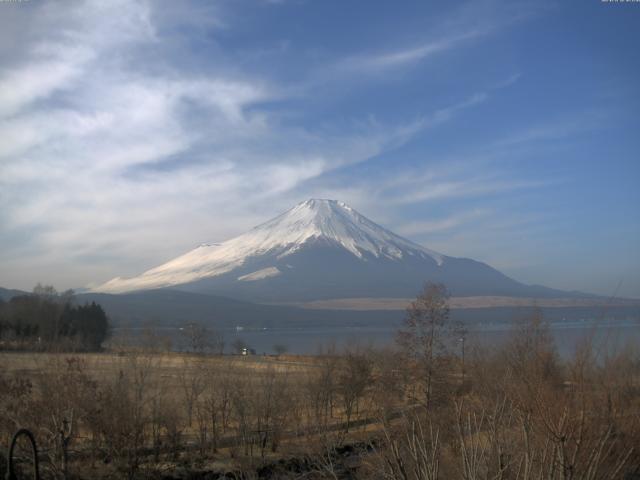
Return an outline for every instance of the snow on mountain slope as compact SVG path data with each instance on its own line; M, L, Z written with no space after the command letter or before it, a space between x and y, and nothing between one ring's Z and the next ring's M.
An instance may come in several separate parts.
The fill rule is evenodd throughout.
M429 259L440 267L447 257L396 235L366 218L344 203L333 200L311 199L297 205L281 215L241 235L220 244L211 245L205 244L175 259L132 278L114 278L93 291L116 293L166 287L184 284L222 275L242 266L250 259L266 255L274 255L280 260L317 241L344 249L358 259L364 262L371 258L394 260L406 260L410 258ZM256 280L279 275L280 271L274 266L239 277L239 281Z
M276 267L269 267L244 275L238 277L238 280L243 281L254 281L276 276L281 274L281 271Z

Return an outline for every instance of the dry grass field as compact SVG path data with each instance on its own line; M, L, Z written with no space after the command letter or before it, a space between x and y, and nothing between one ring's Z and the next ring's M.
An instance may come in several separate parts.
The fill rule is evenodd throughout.
M30 375L41 374L53 371L59 363L75 358L81 358L85 365L85 372L97 380L117 371L129 362L131 358L143 358L150 363L156 374L164 378L175 377L178 372L184 372L185 368L189 369L199 367L211 369L229 368L256 372L270 370L292 374L296 372L305 372L314 367L316 360L311 356L296 356L292 355L272 356L259 356L255 355L245 356L236 355L214 356L172 352L121 352L80 353L22 352L9 351L0 353L0 363L5 373L22 373Z
M514 332L512 340L499 349L468 351L465 363L453 355L408 354L406 350L355 349L312 356L219 356L171 353L140 349L96 353L0 352L0 439L3 450L16 428L32 430L39 445L42 478L61 479L118 478L185 479L189 478L394 479L412 480L461 479L503 480L636 479L640 473L640 352L633 348L603 356L587 340L572 360L560 362L548 331L542 323L534 321ZM19 464L27 474L31 465L26 454Z
M76 473L90 478L97 475L112 478L155 475L166 469L176 469L185 459L201 468L235 471L255 468L259 464L291 455L304 459L330 439L337 445L361 432L370 431L376 414L368 391L373 375L372 364L363 361L365 353L354 353L351 357L360 359L360 370L340 373L339 366L347 357L329 355L322 357L280 356L218 356L137 351L94 353L0 352L1 379L4 383L1 420L4 440L18 427L27 427L36 434L42 452L46 475L64 478L72 465Z

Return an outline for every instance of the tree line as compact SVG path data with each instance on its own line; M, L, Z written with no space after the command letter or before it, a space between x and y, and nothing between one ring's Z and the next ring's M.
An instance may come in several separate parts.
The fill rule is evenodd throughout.
M109 321L105 312L101 306L93 302L82 305L75 305L73 291L69 290L61 293L51 286L43 286L39 284L34 288L33 293L15 296L7 302L0 301L0 346L6 349L48 349L52 347L92 351L99 350L109 334Z

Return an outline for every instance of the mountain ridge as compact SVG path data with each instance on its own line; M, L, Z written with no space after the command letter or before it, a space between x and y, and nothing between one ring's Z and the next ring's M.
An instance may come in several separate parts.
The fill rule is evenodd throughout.
M476 296L480 295L539 297L587 296L580 293L566 292L541 286L529 286L512 279L486 264L475 260L448 256L412 242L373 222L342 201L323 199L309 199L240 235L219 244L205 244L132 278L117 277L93 289L94 292L119 293L162 288L170 288L199 293L211 293L245 300L262 302L323 300L334 298L365 297L414 297L426 281L443 282L455 296Z
M398 260L405 251L412 255L432 258L437 264L441 264L444 256L401 237L369 220L344 203L336 200L310 199L293 207L282 214L253 228L244 234L218 244L202 244L187 253L145 272L139 276L128 279L117 277L92 290L108 293L119 293L140 289L169 287L223 274L243 265L248 257L272 253L280 259L294 253L306 243L316 241L340 246L360 259L366 254Z

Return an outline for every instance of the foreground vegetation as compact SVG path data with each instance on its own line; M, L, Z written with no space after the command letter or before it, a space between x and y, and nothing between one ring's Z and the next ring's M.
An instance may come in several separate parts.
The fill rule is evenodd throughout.
M509 343L489 351L468 346L465 358L453 354L452 342L465 333L448 324L445 291L431 287L412 305L396 349L378 350L353 347L339 353L330 348L315 357L252 357L170 353L144 349L88 354L49 353L29 354L10 352L0 354L0 439L5 445L18 426L33 430L41 448L43 478L223 478L358 478L415 480L432 479L631 479L640 477L640 353L636 348L602 355L587 337L572 359L561 363L543 319L536 315L516 328Z

